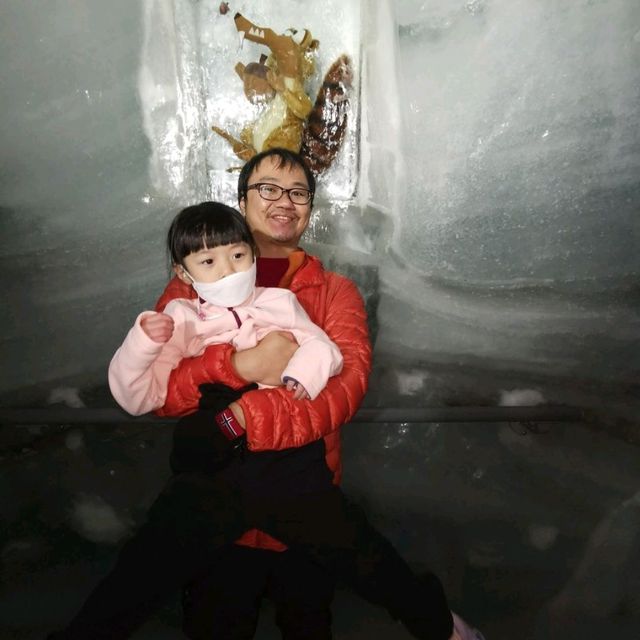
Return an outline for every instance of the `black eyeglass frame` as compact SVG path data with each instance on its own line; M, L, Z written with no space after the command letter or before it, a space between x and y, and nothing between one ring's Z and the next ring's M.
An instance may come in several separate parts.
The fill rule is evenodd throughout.
M293 204L302 205L308 204L313 200L314 192L308 189L300 187L295 187L287 189L281 187L281 186L271 183L259 182L261 183L255 183L247 186L247 192L252 189L257 190L260 197L265 200L274 202L280 200L285 193ZM261 191L262 186L267 186L280 192L277 198L273 198L265 197ZM308 194L306 201L302 202L296 202L291 196L292 191L302 191Z

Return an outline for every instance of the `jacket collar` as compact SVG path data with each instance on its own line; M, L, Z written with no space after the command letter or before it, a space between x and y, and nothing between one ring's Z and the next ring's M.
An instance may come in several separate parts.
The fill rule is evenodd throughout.
M314 256L307 254L303 249L298 249L289 256L290 265L283 279L282 286L287 286L294 293L304 288L312 286L322 286L324 282L324 268L320 260ZM285 279L287 280L285 285Z

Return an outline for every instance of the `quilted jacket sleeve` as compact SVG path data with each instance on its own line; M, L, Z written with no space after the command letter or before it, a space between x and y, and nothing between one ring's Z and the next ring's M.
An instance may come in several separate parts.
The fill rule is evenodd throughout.
M181 416L192 412L197 409L200 397L199 385L208 382L219 382L235 388L243 387L247 382L237 374L231 363L231 357L234 352L233 346L226 345L212 345L207 348L202 356L195 358L183 358L169 376L167 395L165 403L155 414L162 416ZM169 283L156 305L156 311L162 311L169 301L177 297L186 298L193 297L193 288L174 277Z
M172 300L177 298L188 299L195 297L195 293L191 286L183 282L177 277L173 277L166 286L164 291L158 300L155 306L155 312L163 312L168 303Z
M341 351L344 362L342 372L329 379L326 387L315 400L294 400L291 393L282 388L253 391L244 394L239 402L244 412L247 425L247 438L250 449L255 451L280 449L302 446L325 436L337 430L355 414L366 392L371 365L371 353L366 314L362 298L354 283L338 274L331 274L326 299L326 313L323 328L330 339L334 341Z

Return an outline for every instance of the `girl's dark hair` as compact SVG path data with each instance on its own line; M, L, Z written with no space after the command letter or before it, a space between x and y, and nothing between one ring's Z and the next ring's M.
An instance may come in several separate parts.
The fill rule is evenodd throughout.
M213 248L218 246L243 242L250 246L255 256L256 250L255 242L243 216L237 210L218 202L204 202L184 208L175 218L169 228L167 238L167 246L171 262L176 265L181 265L185 257L206 247Z

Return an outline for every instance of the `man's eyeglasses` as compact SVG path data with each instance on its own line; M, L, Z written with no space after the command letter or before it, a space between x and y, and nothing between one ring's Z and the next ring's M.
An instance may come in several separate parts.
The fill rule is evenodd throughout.
M282 196L286 192L290 200L293 204L302 205L308 204L313 196L313 192L307 189L297 187L288 189L285 189L277 185L268 183L257 183L247 187L247 191L253 189L257 190L261 198L270 201L278 201Z

